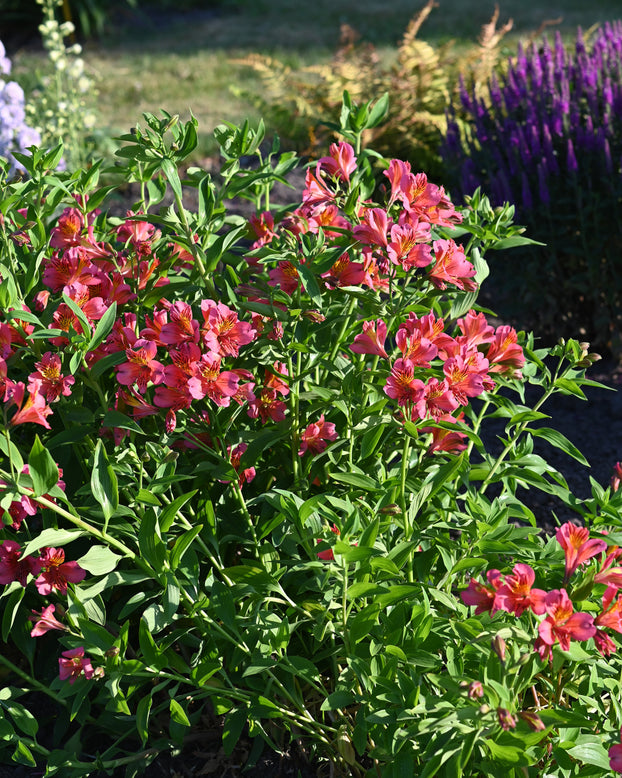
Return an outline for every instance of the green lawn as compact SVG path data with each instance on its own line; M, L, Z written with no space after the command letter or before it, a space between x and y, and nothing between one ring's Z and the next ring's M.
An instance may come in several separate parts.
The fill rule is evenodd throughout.
M179 15L179 20L154 25L146 15L130 24L112 29L102 40L86 43L84 56L89 70L98 80L97 106L103 127L123 132L140 119L143 111L157 112L161 108L186 118L192 109L205 136L222 120L236 121L256 114L254 107L231 95L230 85L242 83L249 89L260 89L260 82L251 71L230 61L249 52L275 53L294 65L328 61L338 42L340 25L349 24L388 57L408 22L423 3L401 0L314 0L309 13L302 13L300 0L240 0L224 4L219 15L199 17ZM533 0L499 0L500 23L514 17L514 28L505 45L508 54L514 52L517 38L528 38L550 19L562 19L556 26L567 37L571 37L579 24L585 28L622 16L619 0L560 0L544 3ZM419 34L433 44L453 39L465 43L474 41L494 10L494 3L480 0L440 0ZM14 57L14 74L27 88L44 57L31 52L18 52Z

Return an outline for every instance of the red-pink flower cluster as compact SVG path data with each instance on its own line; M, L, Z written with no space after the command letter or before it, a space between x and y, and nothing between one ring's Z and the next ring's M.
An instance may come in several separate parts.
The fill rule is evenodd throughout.
M602 598L602 612L595 618L587 613L574 611L573 604L565 588L550 591L534 588L535 572L530 566L522 563L516 564L510 574L503 575L496 569L487 571L487 584L471 578L468 587L460 593L464 604L475 607L475 615L488 611L492 615L502 609L519 617L526 610L544 618L539 622L537 638L533 646L543 659L552 658L552 647L558 643L562 650L569 650L571 640L584 641L594 637L596 647L602 655L608 655L615 651L616 647L611 638L604 630L609 629L622 634L622 594L616 598L618 588L622 586L622 569L612 567L613 563L622 553L622 549L610 546L609 553L601 563L599 571L594 577L595 583L607 583L607 588ZM588 530L568 522L558 528L556 536L565 553L565 582L579 566L607 550L606 541L599 539L590 539Z
M356 216L357 223L353 224L341 215L340 209L345 203L352 174L356 171L357 161L353 147L345 142L331 144L328 154L307 170L301 206L291 213L276 227L272 215L267 212L251 219L249 226L256 238L252 248L261 248L285 230L290 234L317 233L321 228L326 235L338 235L340 230L349 230L362 247L363 262L353 261L346 250L322 276L327 288L356 285L386 291L389 287L389 278L399 267L404 273L427 267L427 278L432 285L442 289L449 283L461 289L475 289L475 269L465 256L463 248L451 240L432 240L431 226L448 226L457 224L462 220L442 188L429 182L424 173L413 174L409 163L394 159L385 173L390 183L390 193L386 208L363 204ZM268 273L270 285L279 287L291 296L302 282L297 267L289 260L282 260ZM255 271L260 267L253 255L247 260Z
M428 419L453 423L458 419L452 414L461 406L466 406L470 399L496 386L489 373L495 372L512 377L521 377L520 369L524 363L524 355L513 329L503 326L495 329L488 324L483 314L470 310L465 317L458 319L459 335L453 337L444 331L444 319L437 319L433 311L420 318L413 312L399 327L394 340L402 355L392 364L384 389L385 393L402 407L406 418L413 421ZM350 348L354 353L369 354L390 360L385 346L387 335L387 324L380 318L375 322L363 322L363 333L356 336ZM464 435L434 426L422 428L435 434L431 450L450 450L455 452L464 449ZM423 372L432 368L436 359L438 367L436 376Z

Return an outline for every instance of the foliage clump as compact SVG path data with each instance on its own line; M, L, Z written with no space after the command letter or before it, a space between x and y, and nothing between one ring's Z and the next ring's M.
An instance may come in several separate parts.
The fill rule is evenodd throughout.
M218 179L186 162L197 146L197 122L151 115L122 139L115 183L100 185L101 164L60 173L61 146L19 157L29 176L15 181L1 164L0 276L0 665L3 671L1 758L72 778L123 767L133 777L160 752L176 747L209 715L222 717L223 749L230 754L246 727L257 759L264 742L278 749L298 739L342 776L456 775L493 778L506 768L562 778L619 764L622 598L620 472L609 489L593 482L591 499L577 500L563 477L543 456L542 440L587 465L572 441L544 423L544 405L554 393L584 396L585 371L598 357L577 340L538 350L531 335L489 323L476 302L492 249L527 242L507 206L494 208L479 194L458 210L443 189L402 161L362 149L361 134L381 123L386 102L358 104L347 98L339 117L343 139L306 171L301 201L286 209L262 210L274 182L283 180L296 163L295 154L263 153L263 127L220 125L215 133L223 159ZM543 490L585 525L567 523L545 538L523 496L528 487ZM122 217L113 216L112 199L130 182L138 185L137 199ZM49 697L55 726L33 714L29 691ZM257 210L248 221L230 211L240 195L251 198ZM505 429L491 445L488 426L501 418Z
M450 122L442 153L448 172L455 172L452 191L469 196L480 185L489 194L493 203L513 202L520 221L526 224L530 235L547 246L506 257L495 264L493 275L503 296L503 312L554 336L580 335L620 354L622 346L619 333L622 323L622 279L620 259L622 226L609 216L619 210L622 194L622 22L615 22L598 29L588 40L579 28L573 50L567 49L558 33L552 46L546 37L524 48L509 62L506 74L489 80L485 97L463 83L455 118Z

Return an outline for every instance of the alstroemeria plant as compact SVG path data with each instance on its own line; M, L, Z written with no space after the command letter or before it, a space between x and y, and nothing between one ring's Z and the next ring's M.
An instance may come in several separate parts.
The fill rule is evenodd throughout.
M544 403L555 391L579 395L594 354L576 341L536 350L533 337L490 321L476 303L489 249L519 237L508 207L494 210L481 196L459 211L444 190L405 163L360 151L360 133L382 119L383 104L356 106L347 101L341 119L344 138L307 169L304 190L291 206L269 210L269 188L297 163L293 156L262 151L262 129L224 125L215 131L224 157L219 177L180 166L196 145L196 123L146 115L146 126L122 138L119 167L55 173L62 148L24 158L30 178L1 182L0 505L1 662L9 680L0 698L4 714L1 749L19 762L46 767L46 775L78 776L125 765L131 776L212 714L222 717L224 751L231 754L244 731L254 742L252 760L266 743L277 749L296 739L344 775L423 776L590 775L619 761L619 587L620 493L595 485L592 499L580 502L537 450L540 438L584 462L575 445L544 423ZM577 518L547 539L524 496L525 486L543 490ZM55 743L39 740L30 691L50 696ZM122 215L112 215L115 192L128 181L137 184L138 198ZM242 195L256 205L250 221L230 212L229 205ZM492 417L506 422L498 438L486 430ZM190 188L196 190L196 211L186 207Z

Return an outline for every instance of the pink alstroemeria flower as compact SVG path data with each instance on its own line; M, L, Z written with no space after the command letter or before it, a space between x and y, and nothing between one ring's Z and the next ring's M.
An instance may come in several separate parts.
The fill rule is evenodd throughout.
M573 611L573 605L564 588L547 593L545 600L545 606L547 617L538 626L539 637L536 642L535 647L542 659L552 658L552 646L558 642L562 650L569 651L571 639L583 641L595 636L597 631L592 616L586 613Z
M76 679L82 675L88 680L92 678L94 673L94 668L92 667L91 660L84 658L85 651L84 647L79 647L62 652L59 662L59 676L60 680L69 680L70 685L74 683Z
M440 239L433 242L435 261L428 271L429 280L436 288L444 290L449 283L464 291L474 291L477 287L477 283L472 279L476 273L475 267L467 260L463 248L451 240Z
M371 321L364 321L362 324L363 332L357 335L349 349L355 353L376 355L388 359L389 357L384 347L387 334L387 325L381 318L375 322Z
M30 633L32 637L37 637L42 635L51 630L66 630L69 628L56 619L54 615L55 607L52 603L40 612L33 610L33 616L28 618L36 623Z
M76 561L65 562L65 553L63 548L43 548L40 558L41 567L43 571L35 581L38 592L42 595L47 596L55 589L64 596L67 592L67 586L68 582L76 583L82 581L86 576L86 571L78 565Z
M608 752L610 762L610 768L615 772L622 773L622 744L616 744L610 748ZM619 734L622 740L622 728Z
M41 568L41 563L39 559L31 556L27 556L20 560L21 546L17 542L9 540L4 540L0 545L0 584L7 585L14 581L18 581L25 588L29 574L38 575Z
M577 567L603 551L607 548L606 541L598 539L589 539L589 529L582 527L578 527L571 522L567 522L556 530L556 537L565 552L565 581L567 582Z
M514 567L512 573L505 576L502 585L498 588L494 598L493 613L497 610L504 610L519 616L527 609L538 615L545 614L545 605L546 591L539 589L532 589L535 578L535 572L528 564L518 563Z
M465 605L470 606L476 606L475 615L485 612L490 612L494 605L496 593L502 581L500 571L496 569L488 570L486 575L489 585L487 586L481 582L471 577L467 588L459 593Z
M302 457L307 450L315 455L324 451L327 445L326 441L333 441L337 439L337 434L334 423L325 422L323 413L319 418L317 422L309 424L301 436L300 447L298 455Z

